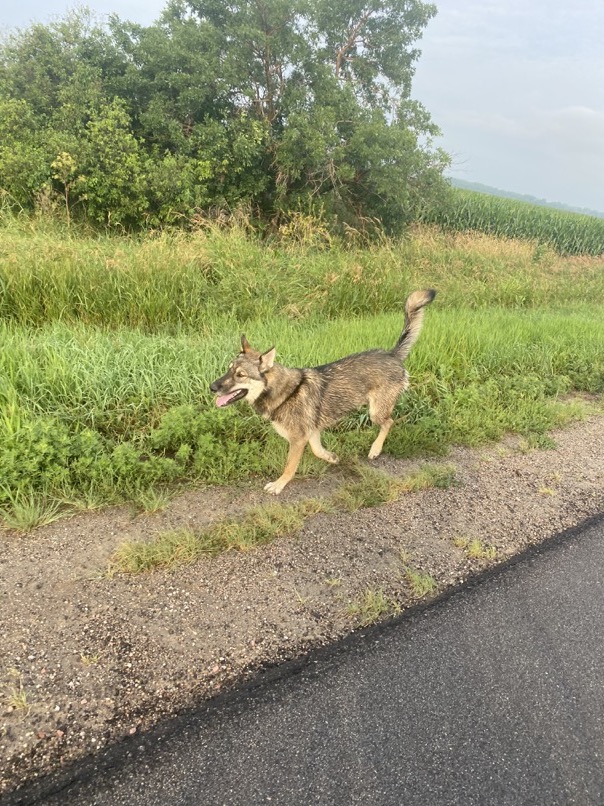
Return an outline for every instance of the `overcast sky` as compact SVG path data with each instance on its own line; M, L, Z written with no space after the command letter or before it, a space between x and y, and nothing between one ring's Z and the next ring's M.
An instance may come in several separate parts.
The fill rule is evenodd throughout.
M425 105L444 134L438 143L453 156L453 176L572 205L604 211L604 0L435 0L440 13L429 23L420 46L423 52L417 66L413 95ZM75 4L66 0L24 0L1 3L0 24L3 30L62 15ZM165 5L164 0L91 0L86 4L99 14L114 12L123 18L149 25Z

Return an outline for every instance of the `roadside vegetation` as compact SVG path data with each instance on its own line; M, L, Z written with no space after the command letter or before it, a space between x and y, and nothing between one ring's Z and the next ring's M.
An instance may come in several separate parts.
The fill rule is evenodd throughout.
M148 541L127 542L121 545L111 558L107 574L111 576L117 573L136 573L169 568L193 562L201 557L213 557L228 551L246 551L286 535L293 535L299 532L308 518L318 514L372 507L396 500L402 494L435 487L447 488L455 481L455 470L450 466L428 464L402 478L395 478L376 469L352 462L349 467L358 480L345 482L330 496L307 499L291 504L269 503L250 510L241 518L223 520L202 530L182 529L163 533Z
M286 453L285 442L243 404L218 411L208 388L238 349L241 331L260 349L277 344L278 360L291 365L315 365L370 346L392 346L401 330L404 299L412 288L435 286L440 293L427 314L424 332L408 361L413 383L395 411L400 420L390 433L384 450L397 457L443 455L452 444L477 445L511 431L523 434L528 444L542 444L546 431L586 411L572 393L601 393L604 389L604 272L601 258L564 258L535 244L419 228L405 238L345 244L305 218L298 230L261 242L245 228L245 221L201 228L197 232L124 237L87 235L42 221L7 218L0 230L0 335L0 507L7 523L24 529L77 509L130 500L153 510L182 484L225 484L260 475L264 479L279 473ZM328 447L344 458L365 455L374 435L365 411L351 415L325 436ZM328 474L330 468L306 452L299 475Z

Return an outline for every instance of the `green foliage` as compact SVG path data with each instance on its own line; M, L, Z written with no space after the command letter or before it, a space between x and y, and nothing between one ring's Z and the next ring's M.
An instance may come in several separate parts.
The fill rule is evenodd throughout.
M445 229L454 231L475 230L496 236L532 240L544 245L549 245L563 255L604 255L604 218L560 211L541 206L472 191L453 188L441 203L427 208L422 217L425 222L437 224ZM536 259L540 258L537 251Z
M49 178L50 172L47 156L36 128L35 116L29 104L23 99L3 99L0 95L0 192L7 197L10 204L20 207L30 207L34 197Z
M97 23L83 10L46 26L37 24L10 35L0 47L0 110L6 113L0 125L0 165L3 189L12 205L64 212L67 222L80 218L98 225L141 226L189 222L200 210L231 209L244 204L263 220L282 224L292 211L322 210L331 226L365 228L379 220L388 231L401 230L427 203L434 204L443 191L442 170L448 158L431 143L437 130L421 106L410 101L411 79L419 51L413 46L436 8L419 0L395 0L386 8L375 0L368 5L354 0L335 6L320 0L271 1L241 0L230 5L214 0L175 0L167 5L159 22L146 28L112 18L108 26ZM29 125L14 126L21 116Z
M82 163L82 175L78 182L90 216L94 220L109 224L122 224L135 223L139 220L147 204L144 192L143 165L138 143L129 130L129 119L123 102L116 100L109 104L103 105L97 114L91 117L86 126L87 134Z
M327 61L331 61L335 53L335 77L353 86L357 95L368 107L377 103L391 109L403 98L408 96L414 62L420 53L412 47L436 11L436 5L421 3L391 2L386 9L381 0L341 0L337 5L324 0L311 0L311 26L314 22L314 34L320 41L320 55Z
M436 592L437 588L437 583L431 575L408 566L404 568L407 581L411 588L413 595L417 597L422 597Z

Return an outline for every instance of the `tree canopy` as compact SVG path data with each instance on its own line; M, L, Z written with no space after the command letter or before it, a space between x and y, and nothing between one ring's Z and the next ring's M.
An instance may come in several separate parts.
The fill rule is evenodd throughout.
M415 45L436 7L418 0L338 0L170 0L156 24L146 27L113 18L102 24L84 10L49 25L36 24L10 34L0 46L0 186L7 202L30 210L36 206L62 208L67 216L129 227L187 221L195 211L247 204L259 218L276 221L293 210L320 211L332 220L356 225L366 220L378 220L389 230L399 230L444 187L442 172L449 158L432 144L438 132L427 111L411 97L412 76L419 53Z

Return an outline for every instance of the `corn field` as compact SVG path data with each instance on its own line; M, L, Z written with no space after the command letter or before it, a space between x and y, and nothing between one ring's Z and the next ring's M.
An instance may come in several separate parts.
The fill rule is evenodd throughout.
M446 230L461 231L474 230L496 236L532 240L549 245L563 255L604 255L604 219L593 216L561 211L520 201L488 195L474 191L453 188L449 200L440 207L424 212L423 222L438 225Z

